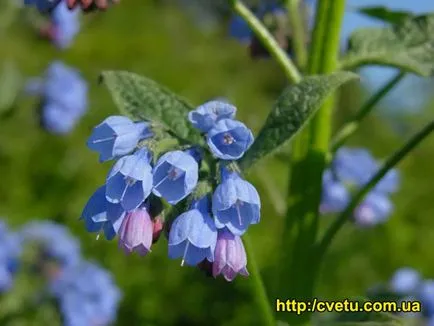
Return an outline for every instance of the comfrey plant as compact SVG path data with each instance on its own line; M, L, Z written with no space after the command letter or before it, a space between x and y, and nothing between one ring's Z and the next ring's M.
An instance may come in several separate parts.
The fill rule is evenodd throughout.
M119 235L119 246L128 253L135 251L142 255L150 253L152 243L156 241L155 230L164 220L169 242L169 258L182 258L181 263L193 266L207 264L215 277L220 274L231 282L238 273L248 275L246 267L247 260L245 250L240 236L244 234L250 225L260 221L260 197L254 186L242 178L234 163L241 158L253 143L253 134L242 122L235 120L236 108L227 102L210 101L189 112L188 119L192 127L203 135L202 142L206 147L195 144L178 147L168 150L158 147L162 137L167 137L159 128L146 121L135 122L124 116L111 116L95 127L88 141L89 148L100 153L100 161L118 159L109 173L104 186L100 187L89 200L82 215L88 230L92 232L103 230L107 240ZM161 200L175 207L175 212L166 220L161 214L156 215L152 212Z
M50 64L42 78L33 78L29 80L25 86L26 93L30 95L35 95L40 97L39 111L41 124L46 130L55 134L66 134L72 131L76 124L85 113L87 109L88 99L88 87L86 82L77 70L67 66L63 63L59 61L55 61Z
M84 208L82 217L89 232L104 232L106 239L119 238L119 246L128 253L135 251L142 255L149 254L162 229L168 238L169 258L181 258L181 265L193 265L215 276L222 274L228 280L233 280L236 274L247 275L262 320L257 324L275 326L279 319L291 325L307 323L312 315L310 311L277 315L268 296L303 301L313 300L322 264L332 243L343 226L350 220L365 225L383 221L392 211L389 195L396 190L398 183L395 166L434 131L434 121L430 121L407 142L380 165L367 152L357 149L340 149L374 107L406 72L428 77L434 75L433 14L418 16L402 13L397 16L385 9L362 11L385 21L386 26L353 32L348 47L342 54L340 35L346 0L317 0L315 21L312 31L308 31L294 8L298 8L300 1L290 0L284 2L291 25L293 54L290 58L274 36L241 0L229 0L231 7L248 25L253 34L280 66L289 83L278 98L254 141L252 133L242 122L235 120L235 108L230 104L213 101L197 107L150 79L125 71L103 71L101 80L109 90L122 116L111 116L94 128L87 145L100 154L100 161L117 160L108 175L104 185L97 189ZM259 223L261 206L259 194L245 176L256 168L258 161L290 145L288 192L275 272L274 289L265 286L254 258L248 232L249 225ZM400 68L400 75L382 88L332 137L332 114L336 97L334 93L341 85L359 78L352 70L371 64ZM320 211L340 212L325 230L320 229ZM305 36L310 34L308 48Z
M118 307L121 297L121 293L110 274L95 263L85 261L81 255L79 241L63 226L50 221L36 220L28 223L16 232L9 232L3 223L1 227L0 246L2 261L0 283L0 291L8 298L13 298L19 304L17 309L31 310L41 306L54 304L63 325L85 326L94 325L102 326L110 325L115 321ZM21 314L7 305L0 317L0 323L5 324L10 316ZM50 324L56 324L53 320L49 320Z

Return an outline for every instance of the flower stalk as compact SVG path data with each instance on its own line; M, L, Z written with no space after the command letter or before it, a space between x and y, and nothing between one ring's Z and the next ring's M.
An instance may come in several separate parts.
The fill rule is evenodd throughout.
M298 136L293 146L290 168L289 192L287 201L288 205L282 241L283 254L280 261L286 263L280 268L279 283L279 296L289 294L298 300L309 300L313 296L317 272L318 258L315 251L315 245L318 228L318 210L321 192L321 177L325 166L331 130L331 116L334 105L334 97L332 96L325 102L311 122ZM345 5L345 0L318 0L316 22L312 37L312 45L307 70L308 74L326 74L335 71L337 67L340 44L340 33ZM304 323L309 317L308 313L301 316L288 316L288 321L292 324Z

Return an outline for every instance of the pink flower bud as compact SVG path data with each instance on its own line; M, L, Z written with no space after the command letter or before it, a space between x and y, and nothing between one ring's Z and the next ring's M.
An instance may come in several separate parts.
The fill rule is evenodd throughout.
M153 224L146 208L139 208L127 214L122 223L119 232L119 247L123 249L128 254L134 251L143 256L150 252L150 248L152 244L153 232Z
M164 222L161 216L158 216L154 218L153 223L153 236L152 234L153 243L157 242L160 237L162 232L164 228Z

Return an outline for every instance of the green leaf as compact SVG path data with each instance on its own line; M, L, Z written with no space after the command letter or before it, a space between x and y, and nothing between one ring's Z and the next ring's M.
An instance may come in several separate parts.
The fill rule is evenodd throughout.
M18 96L21 91L23 79L19 71L15 65L11 62L5 62L0 76L0 114L4 113L8 111L12 108L15 103Z
M183 99L174 94L169 90L150 79L127 71L104 71L101 75L101 79L108 89L114 101L121 113L127 115L136 120L145 120L153 122L161 126L173 134L184 142L199 143L203 143L203 138L197 130L187 121L188 112L195 109Z
M255 162L277 150L295 136L297 132L301 129L320 107L326 98L342 84L358 77L356 74L349 72L337 72L329 75L305 77L300 83L291 86L284 90L280 97L277 100L264 125L252 146L239 163L241 169L246 170L250 168Z
M386 22L393 24L397 24L402 22L406 19L413 17L414 15L413 13L406 11L397 11L391 10L386 7L382 6L375 6L371 7L364 7L357 10L358 12L370 17Z
M430 14L422 16L411 17L398 24L392 26L380 28L366 28L355 31L350 38L348 53L341 59L341 69L351 69L366 65L381 65L394 67L426 77L434 75L434 14Z

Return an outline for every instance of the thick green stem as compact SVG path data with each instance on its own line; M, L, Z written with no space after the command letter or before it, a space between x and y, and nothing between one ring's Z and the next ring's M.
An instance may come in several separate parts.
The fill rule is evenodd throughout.
M384 163L382 167L371 179L366 185L355 194L351 202L343 212L339 215L334 223L329 227L318 247L320 257L323 257L336 235L343 226L350 218L354 210L359 204L370 190L393 168L432 132L434 131L434 121L429 122L422 130L415 135L400 149L396 152Z
M294 48L295 58L298 67L303 68L305 67L307 60L307 54L306 29L305 22L303 19L302 13L300 11L300 0L286 0L286 5L288 12L291 27L293 48Z
M402 72L400 72L386 84L367 101L352 119L349 120L337 134L334 138L332 142L332 147L331 151L334 152L338 150L345 142L359 127L362 121L389 92L402 80L405 75L406 74Z
M296 83L300 81L302 77L294 64L285 51L281 48L277 42L266 28L260 21L241 1L237 0L231 1L234 11L244 19L263 45L270 53L282 68L289 81Z
M250 282L256 303L258 307L261 311L262 322L259 324L266 326L276 326L276 322L275 320L274 313L271 307L272 302L270 301L261 277L260 272L253 254L253 250L250 239L246 233L243 237L245 247L248 258L248 270L251 278Z
M318 209L321 192L321 176L325 165L329 144L331 129L331 117L334 101L332 96L322 106L308 127L303 130L294 143L291 161L291 177L289 187L288 207L282 245L283 256L281 260L285 265L280 271L279 282L279 296L290 296L298 300L309 300L313 297L318 261L316 254L315 246L318 228ZM340 46L340 34L345 5L345 0L319 0L317 10L316 24L314 28L312 39L312 46L307 69L309 74L326 74L336 70ZM303 323L309 316L308 312L302 316L288 315L289 323L294 324Z
M321 0L323 1L318 1L316 13L314 29L313 30L311 39L312 39L310 52L309 57L307 70L308 74L316 74L320 72L320 67L322 58L323 48L324 42L323 41L327 31L328 16L329 0Z

